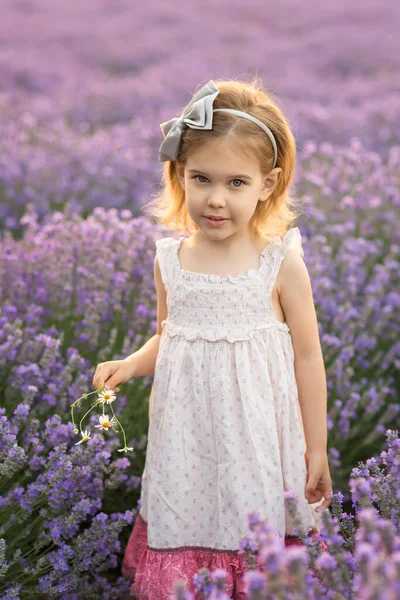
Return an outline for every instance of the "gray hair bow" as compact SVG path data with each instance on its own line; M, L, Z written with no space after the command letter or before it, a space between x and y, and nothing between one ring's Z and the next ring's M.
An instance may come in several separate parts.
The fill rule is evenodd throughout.
M164 138L159 150L159 161L163 162L176 159L179 153L179 149L182 135L184 130L188 127L192 129L212 130L213 112L229 112L248 119L260 126L267 134L272 144L274 151L274 160L273 169L276 165L277 159L277 147L275 139L270 129L258 119L247 113L233 109L225 108L213 109L213 103L220 91L216 86L212 79L207 84L196 93L191 100L186 110L182 116L178 118L173 118L161 124L160 125Z
M178 118L174 118L159 125L165 138L160 147L160 162L171 160L175 160L179 152L179 147L183 130L187 127L194 129L201 129L212 130L212 125L213 115L212 108L214 100L219 93L219 89L215 85L214 81L210 80L201 90L194 95L182 117Z

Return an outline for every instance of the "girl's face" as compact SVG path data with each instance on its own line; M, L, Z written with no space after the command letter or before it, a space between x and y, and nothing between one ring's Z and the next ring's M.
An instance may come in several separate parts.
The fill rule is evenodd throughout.
M216 140L202 150L194 153L188 158L184 167L178 166L179 178L181 185L184 190L187 209L190 216L199 228L200 232L209 240L219 241L232 237L248 237L250 232L248 225L259 201L266 201L277 185L281 168L275 168L266 176L262 175L258 163L240 154L240 150L232 139ZM226 220L222 226L214 227L207 222L206 215L223 216Z

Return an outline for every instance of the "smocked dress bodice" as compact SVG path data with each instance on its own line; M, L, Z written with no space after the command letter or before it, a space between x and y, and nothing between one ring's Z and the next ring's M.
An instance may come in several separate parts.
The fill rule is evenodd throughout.
M274 314L271 300L273 287L286 250L290 248L297 248L303 256L299 228L292 228L283 239L276 236L266 245L260 255L259 267L234 276L223 276L188 271L181 268L179 257L179 249L183 238L175 239L171 237L156 241L157 252L160 257L161 274L167 294L168 318L162 322L162 326L168 330L168 335L183 335L188 341L200 337L209 341L226 340L231 342L248 340L262 329L275 328L285 332L289 332L288 324L277 320Z

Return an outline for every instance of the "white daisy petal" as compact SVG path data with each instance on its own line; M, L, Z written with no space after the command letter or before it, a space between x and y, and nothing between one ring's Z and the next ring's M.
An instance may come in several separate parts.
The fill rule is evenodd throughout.
M82 438L82 440L81 440L77 443L74 445L82 444L80 443L87 442L90 438L91 440L90 431L88 430L83 430L85 431L81 432Z
M110 404L115 401L116 396L114 391L112 390L108 390L104 389L99 395L98 398L104 404Z

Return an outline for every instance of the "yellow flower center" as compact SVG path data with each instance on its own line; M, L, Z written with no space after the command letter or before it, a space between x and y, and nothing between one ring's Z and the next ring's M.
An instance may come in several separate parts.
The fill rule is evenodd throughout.
M110 427L110 422L105 421L105 422L102 423L102 427L106 428Z
M85 436L82 441L83 442L85 442L89 440L89 437L87 436Z
M105 394L104 397L105 400L109 400L111 398L110 394Z

